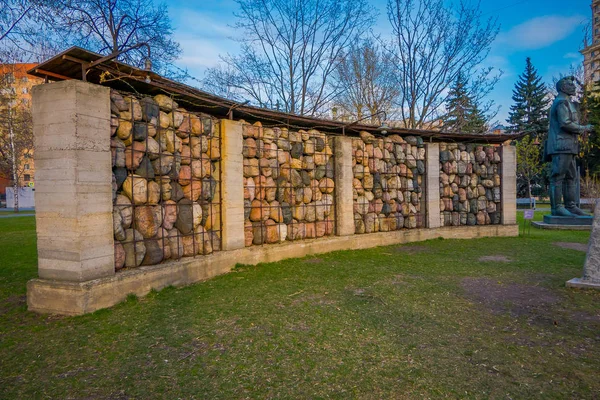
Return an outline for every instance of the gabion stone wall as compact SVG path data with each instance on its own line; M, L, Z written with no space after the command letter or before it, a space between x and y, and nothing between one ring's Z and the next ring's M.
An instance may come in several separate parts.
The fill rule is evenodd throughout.
M470 144L442 144L440 146L440 206L442 226L478 225L501 224L501 159L499 146L485 146Z
M405 138L395 135L381 139L362 131L359 138L352 141L352 160L354 176L353 183L355 233L360 234L364 233L394 231L394 230L420 228L425 226L425 209L423 191L425 179L425 162L426 152L422 138L411 136Z
M115 244L115 270L162 263L163 261L211 253L221 248L220 206L220 139L218 125L211 117L186 111L167 95L138 98L111 91L111 145L113 172L113 220Z
M243 157L245 228L245 242L246 246L314 238L333 235L335 222L334 207L334 173L333 140L325 135L315 130L305 131L291 131L286 128L272 128L262 127L260 123L252 125L245 123L243 127Z

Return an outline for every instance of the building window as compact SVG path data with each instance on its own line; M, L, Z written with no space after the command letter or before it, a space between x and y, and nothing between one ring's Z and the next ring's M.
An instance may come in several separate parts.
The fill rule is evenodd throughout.
M27 87L23 87L21 91L23 93L21 94L26 94L28 93L28 89Z
M29 182L31 180L31 176L28 174L24 174L24 178L25 182Z
M33 156L29 153L25 153L24 156L25 159L31 159L32 157Z
M8 84L12 84L16 81L15 80L13 73L5 73L3 77L4 82Z
M29 170L30 169L30 165L29 164L25 164L24 167L25 170Z

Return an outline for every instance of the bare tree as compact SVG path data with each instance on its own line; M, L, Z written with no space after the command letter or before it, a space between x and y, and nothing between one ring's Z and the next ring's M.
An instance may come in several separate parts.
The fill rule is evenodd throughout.
M48 16L50 12L56 5L56 0L0 0L0 45L0 64L6 63L17 54L19 61L23 62L27 60L35 59L39 59L45 55L45 51L49 46L49 33L48 28L50 20Z
M15 89L15 64L3 65L0 71L0 176L7 178L12 181L15 200L15 211L18 211L18 192L25 170L26 158L31 156L33 152L33 135L31 110L28 104L20 102Z
M161 72L166 72L171 62L178 58L181 52L179 44L172 39L173 31L165 4L154 5L153 0L60 0L58 6L54 8L54 18L58 29L64 32L65 41L71 44L76 44L102 54L108 54L126 49L139 43L146 43L150 46L153 65L154 69ZM143 66L147 53L146 48L137 48L123 54L118 58L123 62L140 67Z
M242 49L240 55L229 55L222 57L224 63L229 65L229 73L223 73L223 67L210 69L206 76L206 88L225 87L235 91L238 95L250 100L260 106L272 107L278 103L284 111L305 115L317 115L332 99L329 82L342 53L350 46L352 40L370 26L373 20L370 8L364 0L236 0L240 9L235 27L241 30Z
M407 128L418 128L431 119L441 113L450 87L460 72L470 77L477 76L485 78L478 83L480 93L488 92L496 81L488 79L491 71L481 70L481 65L489 53L490 47L498 32L499 26L496 19L483 20L479 5L470 6L461 1L456 5L446 6L444 0L388 0L387 8L389 20L392 26L394 43L390 50L396 55L398 68L398 84L401 92L397 106Z
M335 90L339 93L334 102L341 106L345 114L349 114L353 119L358 120L371 114L371 123L378 124L382 123L380 111L385 111L389 116L394 101L400 93L396 84L395 72L396 67L390 54L382 50L375 40L371 38L362 41L358 40L345 52L341 54L334 76L335 80Z

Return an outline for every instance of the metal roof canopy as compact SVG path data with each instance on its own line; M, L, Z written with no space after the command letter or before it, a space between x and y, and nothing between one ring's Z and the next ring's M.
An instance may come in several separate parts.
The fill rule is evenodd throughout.
M366 131L381 137L381 132L373 125L351 124L336 121L296 115L256 107L225 99L147 71L113 60L90 67L89 64L105 56L77 47L73 47L32 68L28 73L49 80L57 81L75 79L103 85L119 90L153 96L159 94L173 95L176 101L190 110L203 112L225 118L233 118L234 112L236 118L251 122L260 121L266 126L291 127L297 129L316 129L340 135L344 132L349 136L358 136L359 131ZM415 135L434 141L471 142L497 144L523 136L523 134L472 134L398 128L387 128L387 135L397 134L402 136ZM149 76L151 82L145 82Z

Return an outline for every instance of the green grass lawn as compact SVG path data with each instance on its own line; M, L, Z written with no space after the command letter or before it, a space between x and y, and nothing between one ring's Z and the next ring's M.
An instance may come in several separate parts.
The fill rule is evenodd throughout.
M336 253L255 266L239 266L234 272L182 289L169 288L140 299L132 298L114 308L79 317L44 316L26 312L25 281L36 276L34 219L26 217L0 220L0 398L113 398L117 399L178 398L364 398L368 399L459 398L597 398L600 394L600 292L565 289L564 281L581 275L585 252L557 247L556 242L586 243L589 233L535 230L527 237L470 240L435 240L415 244Z

